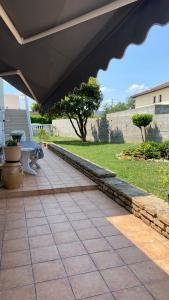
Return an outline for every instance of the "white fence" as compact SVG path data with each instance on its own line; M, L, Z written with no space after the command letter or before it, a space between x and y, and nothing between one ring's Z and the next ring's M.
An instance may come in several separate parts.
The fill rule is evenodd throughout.
M51 124L39 124L35 123L37 124L31 124L32 128L33 136L38 136L39 131L42 129L44 129L49 135L53 135L53 125Z

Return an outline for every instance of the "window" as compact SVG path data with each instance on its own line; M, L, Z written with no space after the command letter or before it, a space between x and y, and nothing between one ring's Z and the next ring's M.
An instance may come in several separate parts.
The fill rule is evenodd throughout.
M162 103L162 95L159 95L158 99L160 103L161 101Z
M156 103L156 96L154 96L153 99L153 103Z

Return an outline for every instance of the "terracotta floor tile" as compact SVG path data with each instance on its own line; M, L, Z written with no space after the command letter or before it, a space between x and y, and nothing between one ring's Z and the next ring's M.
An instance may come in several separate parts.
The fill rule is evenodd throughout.
M54 234L54 238L57 245L59 244L68 243L79 241L79 239L75 232L72 230L73 231L69 231L57 233Z
M84 220L88 218L87 217L83 212L78 212L80 213L71 213L67 214L67 217L69 220L70 221Z
M127 288L141 285L141 284L136 277L126 266L121 266L123 267L119 267L105 270L101 271L101 273L104 279L109 287L111 291L114 291Z
M91 221L89 220L73 220L75 221L71 221L71 224L75 230L79 230L89 228L94 228L94 227Z
M26 266L22 267L19 267L11 269L8 269L0 271L0 290L7 289L14 287L26 285L34 283L33 282L32 271L32 267L30 266Z
M52 235L53 234L50 234L46 235L42 235L31 237L29 238L30 246L31 248L42 247L53 245L54 245L54 241Z
M63 299L64 300L73 300L75 299L72 292L71 288L67 279L58 279L60 280L56 280L42 283L38 283L36 286L37 296L37 300L59 300Z
M27 229L25 228L19 228L17 229L16 229L5 231L4 240L18 239L21 238L27 237Z
M1 267L4 269L17 267L31 264L30 255L30 254L29 250L25 250L23 251L19 251L15 252L5 253L2 255Z
M10 289L11 290L6 290L2 292L0 292L0 299L5 300L10 300L8 299L15 300L36 300L35 291L35 289L33 285L29 286L26 286L14 288Z
M99 273L100 272L90 272L92 273L81 274L83 275L78 275L70 277L70 282L72 286L75 296L77 299L81 299L98 295L108 292L108 289L101 276Z
M44 217L45 215L43 211L44 210L35 211L37 210L33 211L30 211L26 212L26 218L29 218L27 219L31 218L35 218Z
M110 224L106 218L107 217L102 217L100 218L92 218L92 220L91 220L94 225L98 227L103 226L109 225Z
M48 261L58 259L59 257L58 251L56 246L54 245L52 246L43 247L31 249L31 255L33 264L34 263Z
M67 271L68 276L80 274L95 271L96 269L96 268L91 259L88 255L82 255L80 256L72 257L64 259L63 262L63 263L65 267L66 273Z
M104 294L101 295L88 298L85 299L87 300L114 300L115 299L112 294L108 293Z
M169 248L159 241L157 240L150 243L141 243L139 244L139 248L151 259L156 259L169 258Z
M39 263L33 265L33 270L34 274L35 282L41 282L45 281L52 280L65 277L66 275L62 262L59 259L57 260L47 262Z
M116 300L147 300L152 300L154 299L148 292L144 287L135 287L133 288L125 289L120 291L114 292L113 291L113 296L114 294Z
M48 216L47 218L49 223L52 224L58 223L61 222L66 222L67 220L66 216L62 214L59 215L52 216Z
M120 233L120 231L116 229L116 227L110 224L111 225L107 225L98 227L98 229L104 237L113 236L115 235L119 235Z
M126 233L126 235L130 241L131 240L134 244L138 245L138 243L154 242L153 241L155 240L155 236L152 234L151 230L146 230L142 231L139 231L139 235L138 232L130 233Z
M134 246L130 247L120 249L117 251L122 258L126 264L133 264L139 262L146 261L150 258L144 254L140 249Z
M77 256L85 254L87 254L87 253L82 243L80 242L72 242L74 243L69 243L58 245L58 249L60 254L62 258L73 257L73 256Z
M61 223L51 224L50 225L51 231L54 233L66 232L72 230L72 227L70 223L68 222L62 222L64 223L59 222Z
M133 246L133 243L128 239L124 236L122 235L118 235L109 237L106 238L109 243L110 243L113 248L114 249L118 249L127 247L132 246Z
M130 268L143 283L148 283L152 281L163 280L168 279L168 275L160 268L153 262L151 261L146 261L148 262L135 263L137 264L130 265Z
M113 251L107 251L103 252L100 252L91 254L91 256L98 269L105 269L109 268L116 267L124 265L124 264L122 260L118 254L117 254Z
M89 228L85 229L77 230L76 232L80 239L80 240L85 241L83 240L88 240L97 238L101 238L102 236L99 231L95 228L90 228L88 229Z
M22 250L27 250L29 249L28 238L20 238L22 239L8 240L3 242L3 252L7 253L8 252L12 252Z
M11 230L15 229L22 228L26 227L26 221L23 219L17 219L19 220L11 221L10 220L6 222L6 230Z
M30 227L28 229L28 236L30 237L34 236L43 235L50 234L51 232L49 225L42 225L38 226Z
M163 281L162 279L161 281L149 283L150 284L146 284L146 288L150 291L154 298L154 299L161 300L168 300L169 298L169 280Z
M85 247L89 253L99 252L101 251L112 250L111 246L108 243L105 239L101 238L97 239L95 239L83 241L83 243Z
M45 225L48 223L46 218L44 217L38 217L40 218L35 218L27 219L27 226L30 227L36 226Z

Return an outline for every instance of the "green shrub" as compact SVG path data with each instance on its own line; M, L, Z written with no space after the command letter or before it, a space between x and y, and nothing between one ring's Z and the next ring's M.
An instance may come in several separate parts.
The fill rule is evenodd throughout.
M169 152L169 141L166 141L161 144L159 146L161 154L161 157L165 157L164 158L168 156L167 153L168 150Z
M145 159L160 159L161 155L159 148L148 143L144 146L144 155Z
M132 146L134 147L129 147L127 150L123 151L123 154L127 156L138 157L142 157L146 159L160 159L161 155L160 146L161 144L154 142L153 142L149 141L151 142L146 142L139 144L141 145Z
M38 132L38 137L39 141L47 141L49 138L49 136L46 130L44 129L40 129Z
M52 122L51 118L50 118L43 116L31 116L31 123L34 124L32 123L45 124L51 124Z

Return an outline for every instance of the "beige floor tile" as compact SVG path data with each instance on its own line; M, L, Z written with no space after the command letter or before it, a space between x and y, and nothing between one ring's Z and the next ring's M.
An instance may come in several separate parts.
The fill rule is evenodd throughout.
M77 256L85 254L87 254L87 253L82 243L80 242L72 242L74 243L69 243L58 245L58 249L60 254L62 258L73 257L73 256Z
M70 223L68 222L62 222L64 223L59 222L61 223L50 224L50 226L52 233L66 232L72 230L72 227Z
M66 275L63 265L60 259L56 260L50 261L47 262L39 263L33 265L33 270L34 274L35 282L41 282L45 281L52 280L65 277Z
M115 300L115 299L112 294L108 293L104 294L101 295L88 298L85 299L87 300Z
M95 226L100 227L101 226L105 226L110 224L106 218L107 217L103 217L99 218L92 218L92 222Z
M130 265L130 268L143 283L149 283L149 282L168 279L168 275L152 261L146 261L148 262L135 263L137 264Z
M27 237L27 229L25 228L19 228L17 229L16 229L5 231L4 240L18 239L21 238Z
M97 228L92 228L88 229L87 227L87 229L83 229L79 230L76 231L77 234L80 239L80 240L85 241L83 240L88 240L97 238L101 238L103 236L100 233Z
M57 245L59 244L68 243L79 241L79 239L76 233L72 230L73 231L69 231L57 233L54 234L54 238Z
M89 253L104 251L108 250L112 250L111 246L108 243L104 238L101 238L97 239L87 240L83 241L83 243L85 247Z
M112 292L118 290L132 287L141 285L141 284L136 277L126 266L121 266L123 267L113 268L101 271L101 273L104 279Z
M67 219L68 217L69 221L74 221L83 220L87 219L87 216L82 212L80 213L73 213L67 214Z
M28 238L20 238L22 239L8 240L3 242L3 252L7 253L8 252L13 252L21 250L28 250L29 248Z
M27 219L31 218L35 218L44 217L45 215L43 211L44 210L36 210L38 211L34 210L36 211L30 211L26 212L26 218L29 218Z
M38 283L36 286L37 296L37 300L62 300L60 299L68 300L72 300L76 299L74 297L70 286L68 280L64 279L58 279L60 280L56 280L42 283Z
M91 254L91 256L98 269L105 269L109 268L116 267L124 265L124 263L118 254L117 254L113 251L103 251L105 252L100 252Z
M158 259L169 258L169 248L161 242L157 240L150 243L142 243L138 244L138 246L150 259L155 260L153 259Z
M33 285L29 285L31 286L26 286L14 288L0 292L0 299L5 300L36 300L35 289Z
M135 287L133 288L125 289L120 291L114 292L113 291L113 296L114 294L116 300L152 300L154 299L144 287Z
M42 235L31 237L29 238L30 246L31 248L42 247L54 245L54 240L52 236L52 234L47 234L49 235Z
M146 284L146 288L149 290L152 295L153 295L154 299L161 300L168 300L169 298L169 280L163 281L162 279L161 281L149 283L150 284Z
M63 263L65 267L66 273L67 271L68 276L80 274L95 271L96 269L96 268L91 259L88 255L82 255L80 256L72 257L64 259L63 262Z
M118 235L109 237L106 238L109 243L110 243L113 248L114 249L118 249L127 247L132 246L133 246L133 243L128 239L124 236L122 235Z
M48 224L47 219L44 217L38 217L40 218L35 218L27 219L27 226L30 227L44 225Z
M19 220L12 221L10 220L6 222L6 230L11 230L15 229L22 228L26 227L26 221L23 219L17 219Z
M1 265L2 269L12 268L22 266L31 264L30 255L30 251L28 250L23 250L25 251L20 251L7 253L3 253L2 258Z
M47 218L49 223L52 224L63 222L66 222L67 221L67 217L63 214L59 214L59 215L52 216L48 216Z
M26 285L32 284L33 283L32 268L31 266L23 266L25 267L20 267L9 269L4 270L0 271L0 290L7 289L14 287Z
M118 253L122 258L126 264L133 264L139 262L146 261L150 258L144 254L143 251L142 251L137 247L134 246L130 247L124 248L117 250Z
M34 236L43 235L50 234L51 232L49 225L42 225L38 226L30 227L28 229L28 236L30 237Z
M75 296L77 299L81 299L98 295L108 292L108 289L99 272L90 272L92 273L81 274L83 275L78 275L70 277L70 282L72 286Z
M75 230L79 230L89 228L94 228L94 227L91 221L89 220L73 220L75 221L71 221L71 224Z
M104 237L112 236L116 235L119 235L120 233L120 231L116 229L116 227L110 224L111 225L108 225L100 226L98 229Z
M56 246L55 245L51 245L53 246L42 247L31 249L31 253L32 261L33 263L42 262L58 259L59 257L58 251Z

